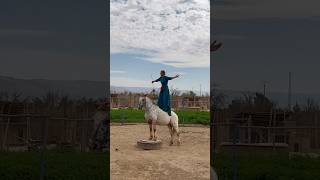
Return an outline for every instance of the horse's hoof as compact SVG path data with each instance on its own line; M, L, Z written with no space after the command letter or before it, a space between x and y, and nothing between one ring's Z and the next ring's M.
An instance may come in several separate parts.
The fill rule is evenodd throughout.
M180 140L179 142L178 140L178 146L182 145L181 144Z
M152 140L153 138L154 137L149 137L149 140Z
M172 146L173 144L173 142L171 142L170 141L169 146Z

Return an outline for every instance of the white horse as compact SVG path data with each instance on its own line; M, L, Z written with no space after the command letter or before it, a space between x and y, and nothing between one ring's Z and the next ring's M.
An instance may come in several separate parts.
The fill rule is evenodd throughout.
M169 116L167 112L165 112L158 107L157 105L153 104L152 100L146 96L139 98L139 109L145 109L145 112L144 116L146 121L148 122L150 131L150 136L149 140L157 140L156 133L156 125L167 125L171 136L170 145L173 145L173 138L174 134L176 134L178 138L178 145L182 144L181 143L180 138L180 134L178 126L178 117L176 113L172 111L171 112L171 116Z

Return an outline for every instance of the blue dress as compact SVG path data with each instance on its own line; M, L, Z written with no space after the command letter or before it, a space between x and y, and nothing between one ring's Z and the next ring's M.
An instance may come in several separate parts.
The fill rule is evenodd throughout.
M172 79L171 77L170 77L165 76L161 77L154 81L156 82L160 81L162 85L158 99L158 103L157 104L161 109L169 114L170 117L171 115L171 104L169 90L168 85L168 81Z

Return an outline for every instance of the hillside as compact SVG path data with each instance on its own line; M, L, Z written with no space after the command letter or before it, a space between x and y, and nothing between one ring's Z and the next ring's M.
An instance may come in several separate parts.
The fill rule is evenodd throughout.
M10 94L18 92L24 97L30 96L35 97L43 96L46 93L50 91L58 92L64 95L68 95L73 98L83 97L92 98L102 98L106 96L106 82L89 81L81 80L74 81L72 80L54 80L32 79L18 79L4 76L0 76L0 92L6 92Z

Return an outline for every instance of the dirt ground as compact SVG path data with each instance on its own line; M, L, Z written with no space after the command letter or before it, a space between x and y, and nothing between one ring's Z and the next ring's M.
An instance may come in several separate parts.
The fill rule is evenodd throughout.
M167 126L157 126L158 139L162 140L162 148L159 150L142 150L136 147L137 141L143 139L149 139L149 128L147 124L136 125L112 126L110 128L110 146L111 180L168 180L204 180L210 179L210 131L209 127L180 127L182 144L177 146L176 140L174 146L169 146L170 134Z

